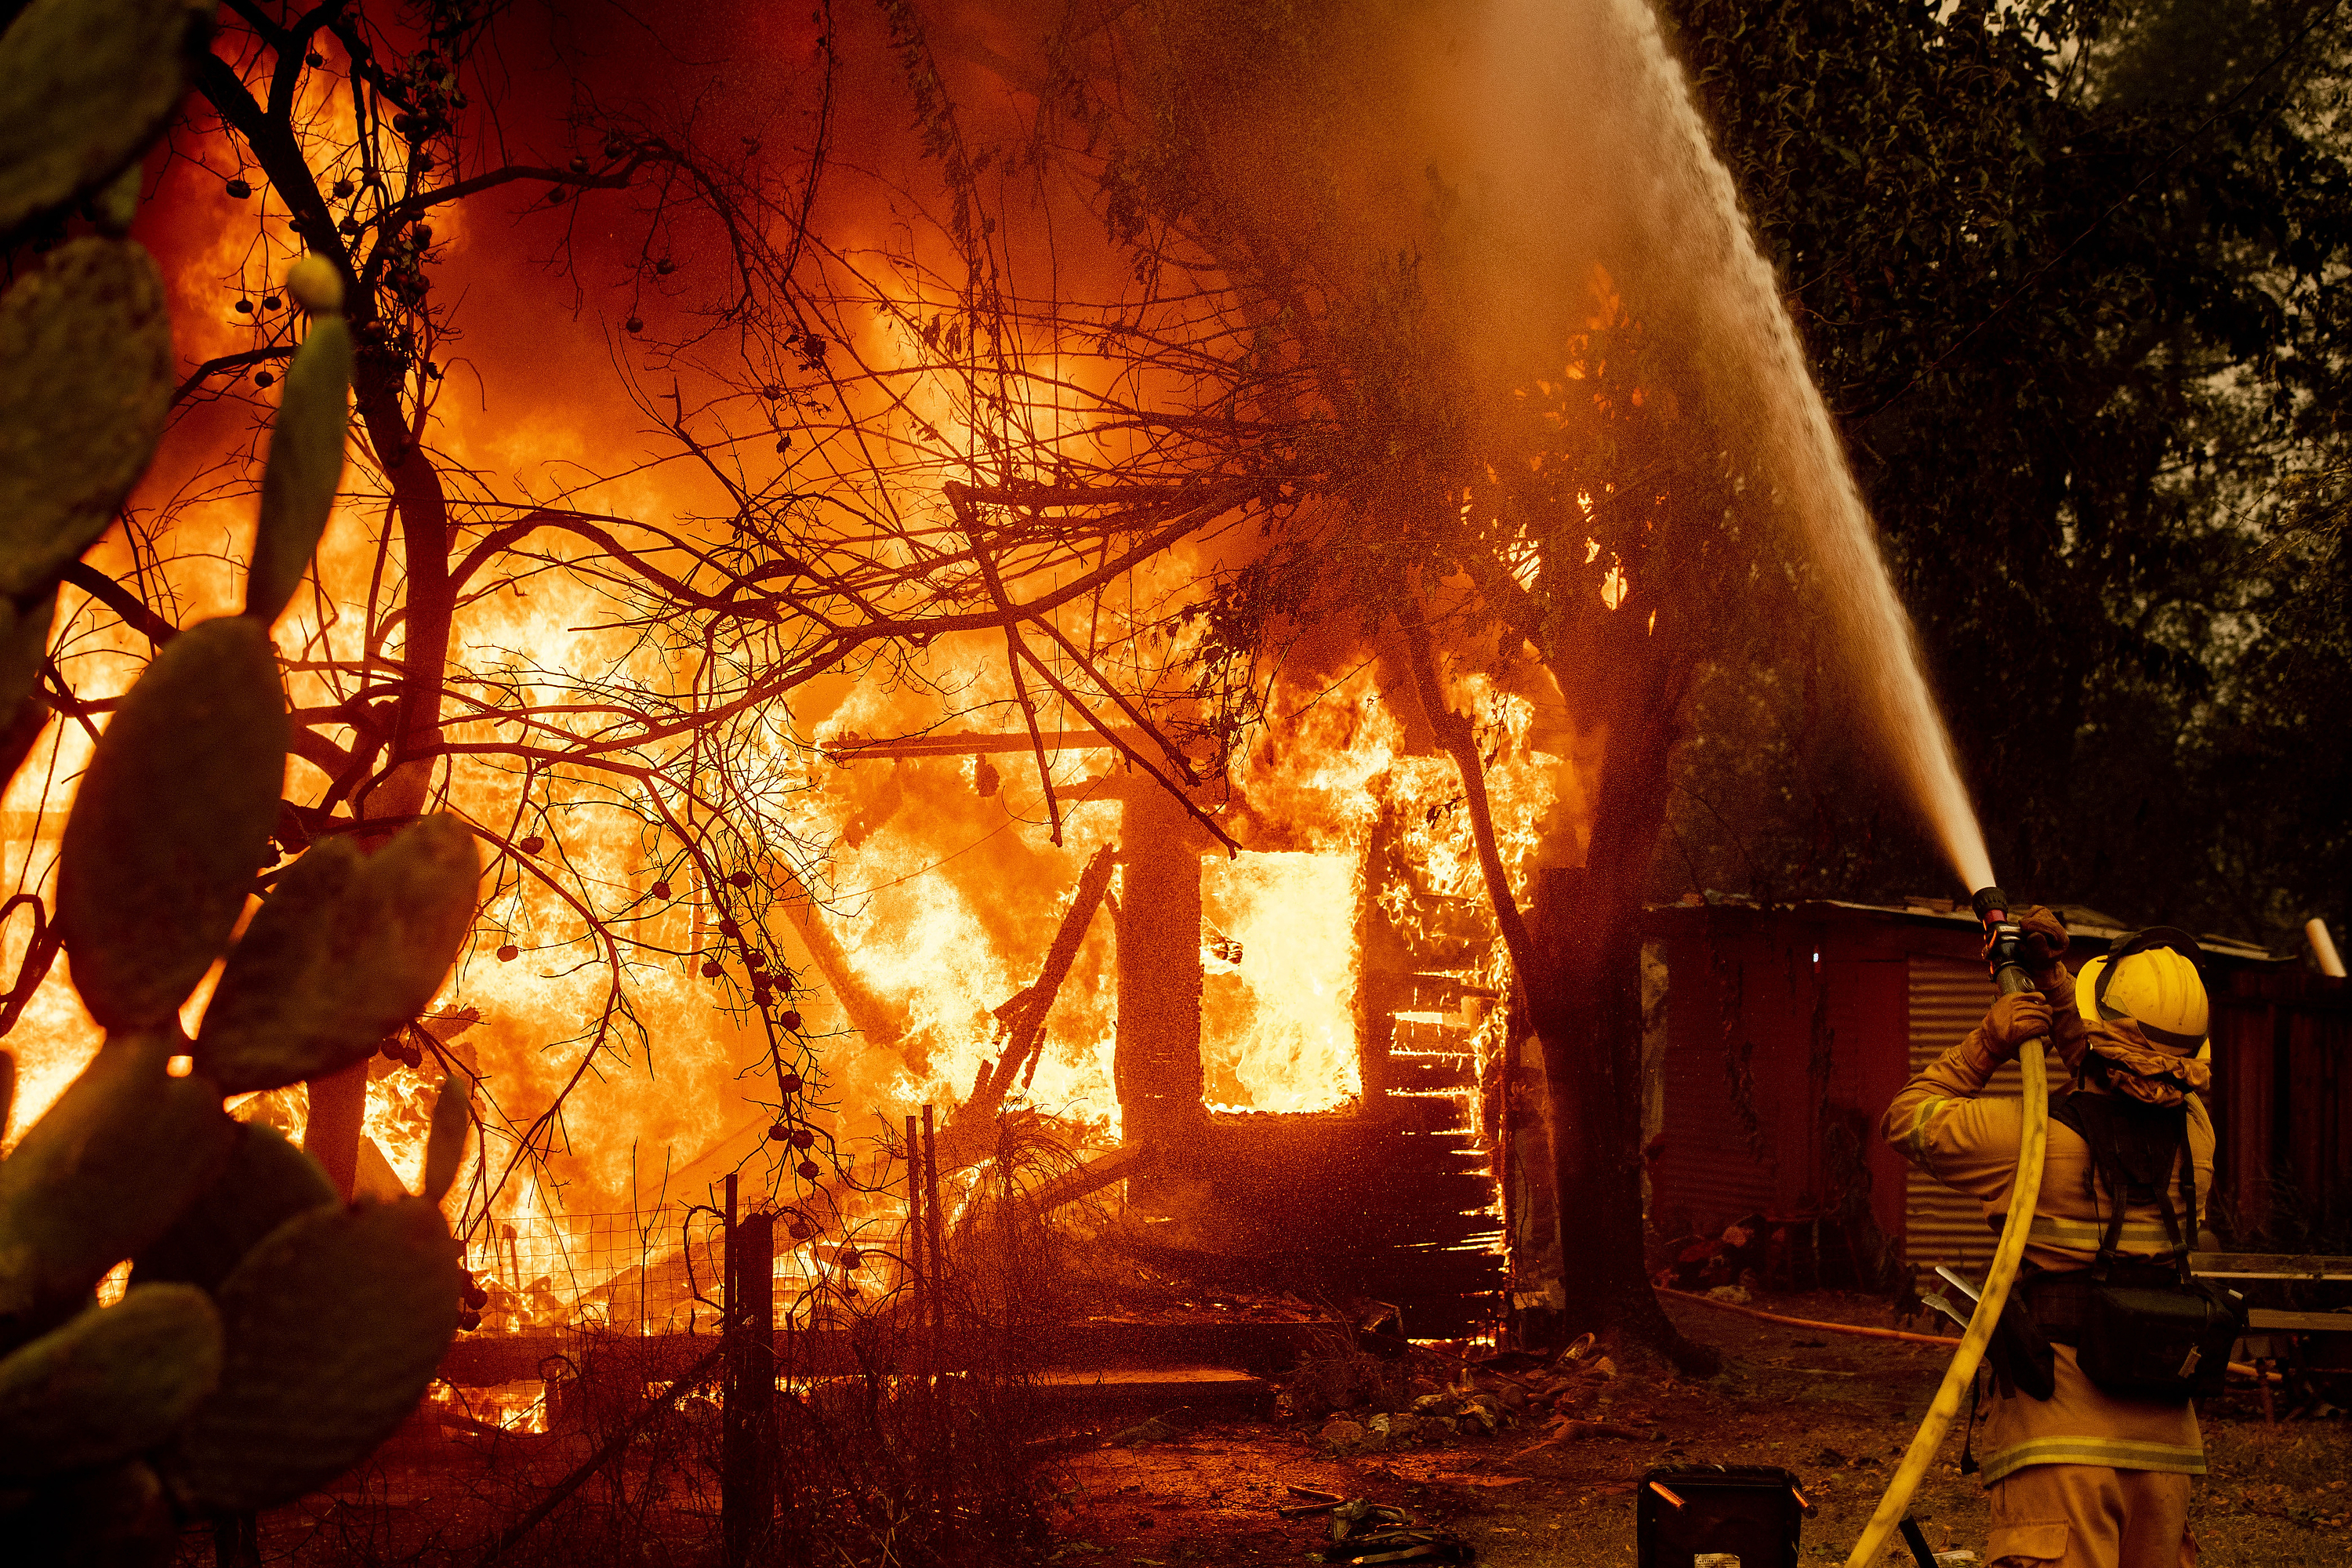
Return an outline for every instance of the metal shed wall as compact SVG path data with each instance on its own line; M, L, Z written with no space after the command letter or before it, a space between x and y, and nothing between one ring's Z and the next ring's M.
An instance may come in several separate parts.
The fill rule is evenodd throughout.
M2284 967L2270 973L2239 975L2231 994L2217 1000L2212 1026L2214 1082L2211 1099L2219 1139L2212 1223L2228 1240L2252 1248L2263 1241L2298 1249L2342 1227L2352 1214L2352 984Z
M1914 1074L1925 1069L1978 1025L1996 996L1982 963L1915 954L1909 960L1907 979L1909 1071ZM1917 1167L1907 1167L1904 1257L1916 1268L1941 1263L1980 1268L1990 1260L1997 1240L1978 1202L1948 1187ZM2021 1070L2011 1062L1996 1073L1983 1092L1991 1097L2022 1096Z
M1651 1168L1653 1220L1676 1229L1688 1226L1709 1231L1748 1214L1773 1207L1777 1173L1767 1126L1762 1149L1752 1143L1733 1102L1726 1067L1727 1032L1735 1039L1754 1038L1746 1010L1745 971L1750 957L1760 961L1765 949L1748 934L1707 941L1676 940L1661 943L1669 973L1665 1050L1661 1054L1663 1147Z

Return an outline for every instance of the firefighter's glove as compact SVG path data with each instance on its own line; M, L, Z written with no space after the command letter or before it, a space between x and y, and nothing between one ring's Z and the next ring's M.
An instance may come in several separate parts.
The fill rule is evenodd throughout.
M2063 962L2072 940L2063 922L2045 906L2032 906L2008 915L2009 921L2020 928L2021 938L2020 958L2023 968L2042 993L2057 1002L2056 989L2063 988L2071 994L2072 975ZM1981 954L1990 961L1995 942L1989 932Z
M1980 1031L1997 1060L2004 1061L2013 1058L2021 1046L2028 1041L2049 1035L2053 1026L2050 1004L2038 993L2021 992L2000 997L1989 1012Z
M2025 973L2029 973L2044 994L2050 994L2043 981L2051 979L2051 970L2072 980L2065 968L2065 951L2074 938L2067 935L2064 923L2040 904L2027 910L2020 910L2010 917L2025 935Z

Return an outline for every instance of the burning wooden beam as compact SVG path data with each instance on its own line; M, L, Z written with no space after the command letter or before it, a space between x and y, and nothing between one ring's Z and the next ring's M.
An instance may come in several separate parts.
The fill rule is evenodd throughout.
M1040 1214L1048 1214L1132 1175L1147 1173L1159 1160L1159 1151L1153 1144L1131 1143L1084 1163L1044 1184L1028 1195L1028 1202Z
M1201 858L1207 846L1182 804L1162 789L1146 785L1127 792L1122 836L1122 888L1118 910L1118 1013L1114 1071L1127 1134L1133 1141L1179 1138L1205 1119L1201 1047Z

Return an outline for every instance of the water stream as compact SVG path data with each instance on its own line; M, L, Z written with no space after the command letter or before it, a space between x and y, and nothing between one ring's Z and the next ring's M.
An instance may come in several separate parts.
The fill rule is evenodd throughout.
M1671 55L1645 0L1606 0L1640 64L1639 96L1654 104L1659 216L1667 222L1707 340L1731 352L1707 357L1726 403L1751 410L1752 427L1785 499L1786 518L1799 532L1869 721L1967 890L1990 886L1994 879L1979 825L1959 776L1949 736L1927 685L1910 621L1899 601L1854 479L1778 290L1777 280L1741 214L1732 178L1714 151L1684 73Z
M1687 353L1698 392L1772 491L1777 515L1811 567L1812 584L1864 722L1968 890L1993 882L1982 835L1872 524L1768 262L1741 212L1732 177L1716 153L1685 76L1645 0L1494 0L1475 103L1465 109L1527 236L1510 263L1554 279L1592 247L1638 262L1638 310Z

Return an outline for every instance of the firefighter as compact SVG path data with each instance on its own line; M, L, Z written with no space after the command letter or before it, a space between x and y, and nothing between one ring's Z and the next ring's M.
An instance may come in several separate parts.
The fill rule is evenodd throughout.
M2191 1478L2206 1471L2191 1392L2204 1392L2226 1366L2231 1331L2214 1318L2224 1292L2189 1279L2187 1262L2211 1177L2214 1130L2201 1099L2211 1076L2202 1058L2209 1009L2193 939L2163 929L2122 939L2075 978L2062 961L2070 937L2046 909L2019 914L2033 989L2000 997L1975 1030L1901 1090L1882 1118L1881 1134L1915 1165L1979 1201L1996 1231L2007 1215L2021 1137L2022 1102L1982 1094L1989 1079L2029 1040L2049 1036L2069 1079L2063 1096L2053 1088L2045 1167L2020 1276L1989 1356L1990 1413L1977 1436L1991 1509L1990 1568L2177 1568L2197 1559L2186 1517ZM2113 1303L2147 1300L2176 1314L2157 1321L2118 1314ZM2178 1318L2207 1312L2203 1338L2180 1342Z

